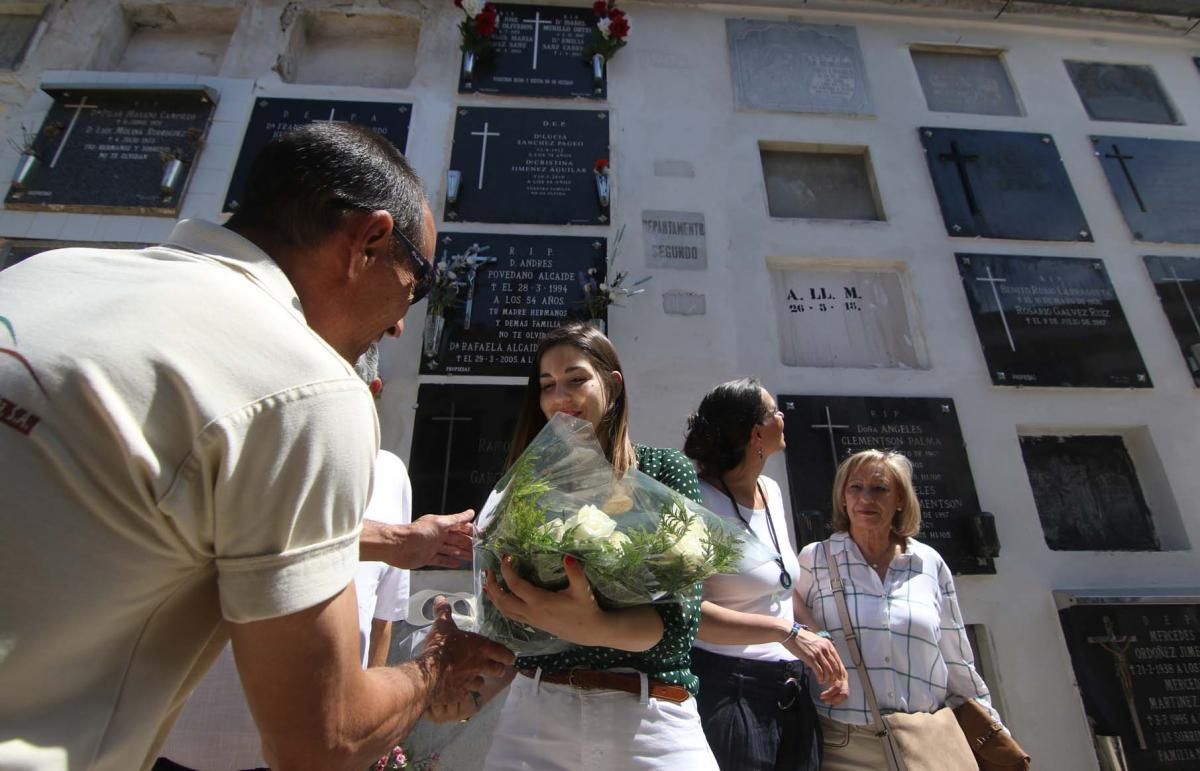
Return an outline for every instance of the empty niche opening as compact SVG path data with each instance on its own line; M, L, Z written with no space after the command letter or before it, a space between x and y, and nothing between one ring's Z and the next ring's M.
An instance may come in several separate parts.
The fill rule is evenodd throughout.
M951 46L912 45L910 52L929 110L939 112L1018 116L1024 114L1003 59L1003 52L997 49Z
M1054 551L1142 551L1187 550L1189 546L1181 515L1147 428L1045 428L1023 427L1018 429L1021 449L1046 543Z
M39 28L45 9L45 3L6 3L0 6L0 71L10 71L18 69L29 51Z
M416 18L397 14L372 13L368 14L328 10L312 10L306 12L293 30L284 75L284 80L297 83L385 88L406 88L414 77L420 24Z
M1089 117L1094 120L1160 124L1181 124L1178 114L1152 68L1144 65L1073 61L1067 60L1065 66Z
M820 144L794 144L760 143L760 152L770 217L845 220L885 220L884 214L867 147Z
M924 369L929 367L928 355L917 318L914 300L903 263L769 258L776 314L780 331L781 361L788 366Z
M99 38L101 42L94 60L93 69L135 72L174 73L209 75L218 73L227 51L230 39L239 21L241 8L237 6L212 6L181 2L172 4L131 4L121 7Z

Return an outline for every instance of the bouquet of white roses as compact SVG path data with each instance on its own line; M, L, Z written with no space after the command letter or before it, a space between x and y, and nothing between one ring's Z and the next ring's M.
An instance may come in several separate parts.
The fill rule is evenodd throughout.
M634 468L617 478L589 422L559 414L549 421L496 487L480 515L474 555L481 634L508 646L522 656L561 652L572 645L545 632L503 617L491 604L481 586L481 571L489 568L500 581L499 558L510 555L520 576L542 588L556 590L568 586L562 558L570 554L579 561L600 605L608 609L682 600L695 584L715 574L753 569L777 556L746 532Z

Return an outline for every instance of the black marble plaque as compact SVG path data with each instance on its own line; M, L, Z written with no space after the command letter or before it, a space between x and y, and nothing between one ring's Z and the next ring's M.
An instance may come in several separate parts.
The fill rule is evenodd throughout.
M1200 258L1161 256L1146 256L1144 260L1168 319L1196 385L1200 387Z
M597 192L595 174L596 162L609 159L609 124L607 111L485 108L459 108L455 125L450 170L462 174L457 203L446 202L443 219L450 221L540 224L605 224L610 220L607 207L602 206Z
M870 449L894 450L907 456L914 466L914 484L922 509L921 530L916 538L938 550L955 573L995 573L993 560L975 556L970 520L981 512L953 400L932 398L821 396L779 394L777 400L785 415L786 462L798 548L815 539L810 517L831 521L832 487L837 464L858 451Z
M1200 166L1200 142L1148 139L1107 136L1092 136L1094 151L1102 166L1114 195L1134 238L1140 241L1175 243L1200 243L1200 176L1195 173Z
M43 87L54 101L30 148L37 161L22 186L13 184L5 200L7 208L18 209L176 216L215 109L215 91L202 87L172 86L168 88ZM182 161L184 167L174 191L167 192L161 187L165 169L172 158Z
M47 251L64 248L84 246L100 249L137 249L144 248L144 244L119 243L111 242L91 242L48 240L36 240L14 239L0 244L0 270L10 267L34 255Z
M419 388L408 469L413 487L413 516L431 513L452 513L470 508L478 511L503 473L525 386L494 385L421 384Z
M1059 610L1059 616L1087 716L1095 735L1120 737L1129 771L1194 771L1200 767L1200 597L1191 602L1154 603L1153 599L1081 603Z
M1091 230L1081 209L1053 139L1045 134L922 127L919 133L948 234L954 237L981 237L1007 239L1062 241L1092 241Z
M1071 79L1090 118L1094 120L1165 124L1177 124L1179 121L1152 68L1148 66L1094 62L1065 61Z
M1154 551L1160 548L1149 508L1144 498L1132 460L1121 436L1104 435L1059 436L1020 436L1021 449L1047 544L1052 550L1075 551Z
M428 308L421 369L422 374L495 375L526 376L541 336L566 322L588 317L584 289L586 282L604 283L606 268L606 240L598 238L509 235L474 233L442 233L439 240L438 261L456 269L457 291L454 302L445 308L440 322ZM454 264L476 244L481 248L477 257L469 258L478 265L472 277L469 264Z
M344 122L363 126L388 139L403 153L406 149L411 113L411 104L405 103L352 101L260 97L255 100L222 211L231 212L236 210L239 197L244 189L251 165L259 152L270 140L293 129L315 122Z
M494 54L479 58L473 78L460 69L459 93L478 93L547 97L569 97L605 98L607 86L604 71L599 82L594 81L591 63L585 59L585 52L595 26L596 16L590 7L585 9L538 5L521 5L496 3L500 22L492 39Z
M1102 261L1093 259L1007 255L956 254L959 271L993 384L1011 386L1115 387L1148 388L1153 385Z

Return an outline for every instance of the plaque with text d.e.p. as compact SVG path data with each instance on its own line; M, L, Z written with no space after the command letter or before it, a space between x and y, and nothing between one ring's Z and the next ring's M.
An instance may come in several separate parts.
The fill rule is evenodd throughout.
M486 108L460 108L457 113L449 171L460 175L457 196L446 200L443 219L450 221L539 224L605 224L609 221L608 200L601 200L597 188L596 173L597 161L609 162L609 124L607 111Z
M1200 142L1105 136L1092 136L1094 153L1101 164L1110 186L1134 239L1141 241L1172 243L1200 243L1200 177L1194 171L1200 167Z
M222 211L234 212L248 180L251 165L258 154L270 140L296 128L318 122L350 123L368 128L388 140L401 152L405 152L411 115L411 104L401 103L265 97L256 98L246 130Z
M1115 388L1150 388L1152 383L1102 260L1014 255L956 254L959 271L994 385Z
M526 376L541 337L548 331L572 320L587 318L584 288L589 281L597 285L605 281L606 261L606 240L597 238L469 233L442 233L439 239L437 260L451 266L457 254L462 262L455 274L453 301L444 306L440 322L431 306L427 312L421 370L422 374L495 375Z
M45 85L42 89L55 100L38 132L25 143L21 165L5 200L7 208L14 209L176 216L215 108L215 92L205 87L169 86L94 87Z
M0 269L5 269L25 260L30 257L51 250L73 247L87 247L97 249L139 249L144 248L144 244L119 243L111 242L92 242L45 240L33 240L16 239L5 241L0 247Z
M1164 256L1145 256L1144 260L1180 348L1196 385L1200 387L1200 258Z
M1069 241L1093 241L1092 235L1053 139L1046 134L921 127L919 133L948 234L954 237L979 237L1026 240Z
M538 5L521 5L496 3L499 21L495 33L491 38L492 53L477 59L475 71L470 77L460 68L459 92L546 97L582 97L603 99L606 95L606 75L602 67L600 80L594 79L591 62L585 60L585 53L596 22L594 10Z
M1150 598L1080 598L1058 613L1086 713L1095 735L1119 737L1129 771L1193 771L1200 766L1200 596L1163 603Z
M996 573L992 559L978 556L971 520L981 512L953 400L933 398L821 396L779 394L777 400L785 415L786 460L792 509L799 547L814 539L809 517L819 516L830 522L832 486L838 463L856 452L869 449L895 450L913 462L915 491L921 504L921 530L916 538L938 550L954 573Z
M452 513L470 508L478 511L503 473L525 388L517 385L491 385L423 384L419 386L408 467L413 489L413 517L429 513Z

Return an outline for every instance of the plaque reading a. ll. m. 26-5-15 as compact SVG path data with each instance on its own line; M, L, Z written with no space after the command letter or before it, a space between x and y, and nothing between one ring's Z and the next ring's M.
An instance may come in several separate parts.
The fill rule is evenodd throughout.
M259 151L272 139L298 127L319 122L349 123L365 127L387 139L401 152L405 152L411 115L411 104L401 103L258 97L250 117L226 197L223 210L229 212L236 210L250 173L250 168Z
M1200 387L1200 258L1165 256L1145 256L1144 260L1169 322L1196 385Z
M955 237L980 237L1006 239L1063 241L1093 241L1092 235L1053 139L1045 134L922 127L919 134L948 235Z
M460 71L459 92L562 98L581 97L602 99L607 95L606 68L600 67L598 78L594 76L592 64L584 57L597 19L591 7L584 9L553 6L496 3L499 23L491 39L492 51L474 57L474 71L468 75L465 65ZM464 53L464 63L470 58Z
M1094 153L1101 164L1110 186L1134 239L1141 241L1172 243L1200 243L1200 177L1195 172L1200 166L1200 142L1105 136L1092 136Z
M607 168L609 149L608 111L489 108L459 108L456 118L444 213L446 221L540 224L608 224L610 217L607 178L602 192L597 183L597 167L602 163Z
M1009 386L1051 386L1109 388L1148 388L1153 385L1102 260L1021 255L957 254L958 267L993 384Z
M421 374L490 375L526 376L542 335L562 324L591 315L584 288L604 284L606 267L606 240L601 238L443 232L439 238L437 260L446 264L448 286L432 292L426 313Z
M977 531L981 512L953 400L933 398L780 395L776 398L785 416L786 462L797 541L804 544L820 536L814 521L831 521L831 491L837 465L852 453L868 449L894 450L903 454L913 463L915 489L921 505L921 530L917 537L937 549L955 573L995 573L994 563Z
M128 87L46 86L42 88L54 100L39 130L18 142L21 158L4 204L13 209L176 216L215 109L215 91L201 86Z

